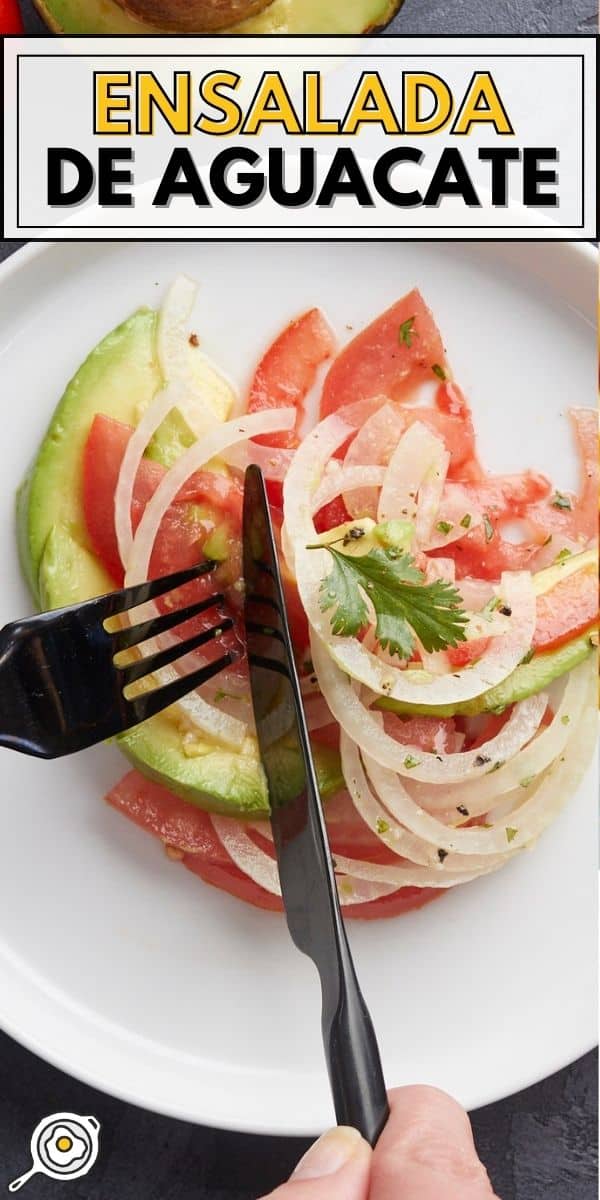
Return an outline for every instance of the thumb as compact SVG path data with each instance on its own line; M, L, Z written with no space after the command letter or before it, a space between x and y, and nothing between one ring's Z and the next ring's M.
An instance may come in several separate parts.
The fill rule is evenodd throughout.
M369 1192L369 1177L372 1152L357 1130L347 1127L338 1127L325 1134L311 1146L294 1171L289 1181L262 1200L367 1200Z
M397 1089L389 1093L391 1114L378 1143L373 1158L370 1200L496 1200L486 1171L478 1158L468 1117L464 1109L448 1095L434 1088L413 1086Z

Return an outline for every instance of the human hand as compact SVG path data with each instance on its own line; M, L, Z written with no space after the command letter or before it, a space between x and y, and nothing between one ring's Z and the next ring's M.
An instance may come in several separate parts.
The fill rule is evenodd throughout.
M477 1155L468 1116L459 1104L444 1093L433 1088L415 1086L396 1089L389 1094L391 1115L373 1152L356 1130L345 1128L331 1130L312 1146L298 1165L290 1180L262 1200L496 1200L486 1171Z

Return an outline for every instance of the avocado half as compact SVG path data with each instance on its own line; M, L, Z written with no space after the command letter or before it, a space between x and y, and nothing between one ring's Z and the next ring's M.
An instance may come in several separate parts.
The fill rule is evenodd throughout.
M400 8L403 0L273 0L268 6L255 15L219 30L220 33L249 35L324 34L353 35L374 31L387 25ZM53 32L71 35L167 34L173 31L131 15L114 0L45 0L33 0L39 13ZM206 27L187 32L207 32Z
M93 553L87 534L81 497L83 449L94 417L99 412L135 426L162 382L155 351L156 313L142 308L111 333L89 355L67 387L55 411L39 451L17 494L17 530L21 567L38 606L46 610L76 603L114 589L114 584ZM203 808L230 816L256 818L269 814L267 789L255 738L248 735L239 753L196 737L190 743L176 707L169 709L116 739L120 747L138 769L187 800ZM315 743L315 761L321 794L325 797L344 786L337 751ZM162 425L163 438L153 443L153 456L168 466L181 451L179 430ZM280 746L290 779L294 768L287 745Z

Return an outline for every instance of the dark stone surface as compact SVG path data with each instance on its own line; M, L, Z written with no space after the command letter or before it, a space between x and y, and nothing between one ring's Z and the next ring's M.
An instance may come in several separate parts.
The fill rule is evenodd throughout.
M594 0L491 0L405 0L404 7L389 27L388 32L400 35L483 35L504 34L508 35L591 34L596 33L597 7ZM39 35L47 32L33 6L32 0L21 0L27 33Z
M95 1115L102 1124L101 1156L88 1177L69 1184L68 1200L202 1200L255 1200L285 1178L306 1147L307 1141L233 1134L167 1119L115 1100L64 1075L0 1034L0 1195L10 1180L27 1168L31 1132L42 1117L58 1110ZM471 1114L477 1145L501 1200L597 1200L597 1057L594 1052L533 1088ZM40 1176L28 1186L32 1200L49 1200L57 1195L57 1184Z

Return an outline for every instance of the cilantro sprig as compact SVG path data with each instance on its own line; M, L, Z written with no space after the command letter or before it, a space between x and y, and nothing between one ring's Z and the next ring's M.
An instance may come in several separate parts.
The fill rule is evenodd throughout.
M332 571L322 580L320 591L320 609L330 613L331 628L334 635L354 636L368 623L369 615L366 597L370 600L376 615L376 637L381 647L402 659L409 659L413 655L416 635L427 652L442 650L466 640L465 627L467 619L459 592L452 585L440 580L428 584L422 571L417 568L411 555L392 548L385 549L375 548L363 555L350 557L331 545L320 543L306 548L328 550L332 558Z

